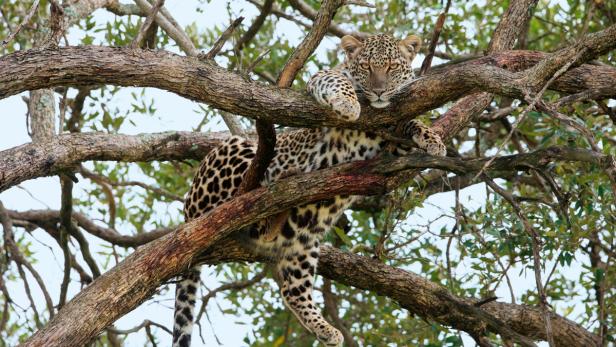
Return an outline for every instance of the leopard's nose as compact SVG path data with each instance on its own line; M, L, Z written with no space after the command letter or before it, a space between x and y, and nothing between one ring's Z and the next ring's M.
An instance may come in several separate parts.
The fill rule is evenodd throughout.
M385 91L385 89L383 88L379 88L377 89L373 89L373 91L379 98Z

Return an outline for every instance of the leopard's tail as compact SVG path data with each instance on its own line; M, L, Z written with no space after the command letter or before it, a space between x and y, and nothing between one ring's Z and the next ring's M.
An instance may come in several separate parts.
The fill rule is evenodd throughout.
M200 266L195 266L187 273L181 277L176 285L175 304L173 336L173 347L189 347L191 343L191 336L194 323L194 311L196 300L196 294L200 279Z

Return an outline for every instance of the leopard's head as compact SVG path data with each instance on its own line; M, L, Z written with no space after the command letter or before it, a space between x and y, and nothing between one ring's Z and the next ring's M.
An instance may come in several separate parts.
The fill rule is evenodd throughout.
M344 36L341 40L341 46L346 54L346 73L353 83L355 88L365 94L373 108L383 108L389 105L392 96L411 81L414 76L411 66L413 60L421 46L421 39L417 36L411 35L400 41L389 35L381 34L368 37L362 41L350 35Z

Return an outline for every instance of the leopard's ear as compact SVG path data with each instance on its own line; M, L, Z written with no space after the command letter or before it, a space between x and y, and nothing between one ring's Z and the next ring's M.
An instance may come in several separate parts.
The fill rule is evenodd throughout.
M341 46L349 58L353 57L356 53L358 53L360 49L363 45L358 39L353 36L349 35L345 35L341 40Z
M412 61L415 56L419 51L422 45L422 41L421 38L415 35L410 35L404 39L399 42L399 46L402 53L406 58Z

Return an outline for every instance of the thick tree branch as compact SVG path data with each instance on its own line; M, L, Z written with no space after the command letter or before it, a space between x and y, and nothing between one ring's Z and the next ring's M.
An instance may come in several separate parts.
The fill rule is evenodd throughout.
M455 297L444 288L418 275L399 269L390 267L382 263L369 258L343 252L332 247L324 246L320 249L322 253L319 264L319 272L324 276L345 284L372 291L398 301L402 307L419 316L434 320L439 323L469 332L477 331L482 332L487 321L479 319L478 315L467 312L469 306L475 303L471 300ZM481 311L492 316L514 331L534 339L546 339L541 309L531 307L497 302L492 302L481 306ZM587 332L580 326L560 316L551 314L554 338L558 346L597 346L597 337ZM487 330L494 332L499 328L490 325L498 322L488 322Z
M295 177L291 180L282 180L266 188L259 188L221 205L210 214L179 227L176 231L141 247L111 270L100 277L69 302L55 320L49 322L46 328L39 331L22 345L27 346L77 346L82 345L123 314L131 310L153 294L155 289L164 281L190 267L199 251L208 247L232 232L257 220L282 211L302 202L321 200L333 195L348 194L373 194L384 193L386 189L386 176L370 174L370 163L358 162L346 166ZM85 313L83 307L89 308ZM79 323L73 322L77 318Z
M346 128L375 129L425 112L480 89L520 98L526 86L521 82L525 72L511 73L499 67L505 67L513 71L520 71L536 64L548 55L539 52L513 51L498 53L463 63L442 68L434 67L430 73L417 80L402 92L393 106L381 111L364 106L361 118L356 122L341 121L332 111L320 106L305 94L249 81L216 65L189 57L183 57L163 51L138 51L120 48L94 47L64 47L55 49L36 49L13 53L0 58L0 99L23 91L58 86L78 86L108 84L127 86L154 87L167 90L195 101L207 103L216 108L253 118L291 126L334 126ZM589 89L603 90L607 93L600 97L614 96L616 92L616 69L604 66L584 65L567 72L551 85L550 89L567 93L576 93ZM55 61L53 67L47 61Z
M538 0L511 0L509 5L498 24L492 37L488 49L488 53L495 53L515 48L514 44L521 30L526 27L532 15ZM453 130L454 135L468 125L471 120L483 112L493 99L493 95L483 92L467 95L461 99L444 114L434 125L436 130L439 134L444 135L441 130L449 128Z
M164 133L133 135L123 135L96 133L64 134L40 143L29 143L6 150L0 152L0 192L25 180L59 173L65 170L70 170L83 161L92 160L112 160L133 162L138 161L201 159L215 146L228 136L227 132L206 134L187 132L170 132Z

